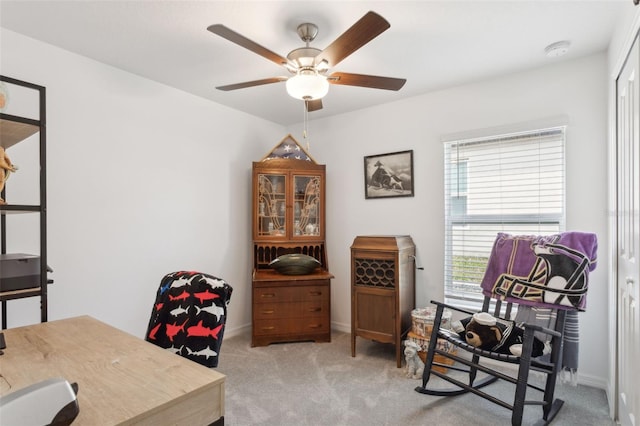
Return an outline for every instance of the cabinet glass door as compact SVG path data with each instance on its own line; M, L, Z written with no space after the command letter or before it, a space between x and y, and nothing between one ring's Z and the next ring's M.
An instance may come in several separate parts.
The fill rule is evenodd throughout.
M286 182L285 175L267 174L258 174L258 236L285 236L287 231L286 220Z
M294 210L293 214L294 222L294 236L316 236L320 235L321 213L321 176L310 176L294 175L293 179L294 191Z

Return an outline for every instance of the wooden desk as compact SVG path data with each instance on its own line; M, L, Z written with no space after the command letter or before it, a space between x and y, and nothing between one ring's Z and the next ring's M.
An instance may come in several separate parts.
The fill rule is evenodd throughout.
M225 375L179 356L87 316L4 330L7 347L0 359L0 396L49 378L61 377L79 386L78 398L80 413L72 425L207 425L217 421L223 423Z

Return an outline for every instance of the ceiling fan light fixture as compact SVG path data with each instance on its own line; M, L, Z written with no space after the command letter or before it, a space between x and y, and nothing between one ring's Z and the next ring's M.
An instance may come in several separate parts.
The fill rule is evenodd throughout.
M318 72L322 73L326 72L329 68L329 65L326 59L324 59L320 61L315 67Z
M314 71L310 70L303 70L286 81L286 88L289 95L294 98L304 100L315 100L323 98L328 92L329 88L329 84L325 76L319 75Z

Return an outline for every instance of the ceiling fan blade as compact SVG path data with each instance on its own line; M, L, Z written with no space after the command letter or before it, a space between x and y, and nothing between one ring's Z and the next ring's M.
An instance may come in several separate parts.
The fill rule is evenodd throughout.
M335 72L327 77L327 81L332 84L356 86L381 89L392 90L397 91L401 89L406 82L406 79L357 74L339 72Z
M283 65L287 64L288 60L280 55L258 44L221 24L215 24L208 27L207 30L247 49L279 65Z
M228 91L240 89L250 87L268 84L286 81L289 77L280 76L278 77L273 77L264 79L245 82L216 87L216 89L224 91Z
M370 11L321 52L316 58L316 64L326 60L330 67L333 67L354 52L376 37L390 27L389 22L375 12Z
M308 112L311 112L319 110L323 108L322 101L321 99L318 99L314 100L304 101Z

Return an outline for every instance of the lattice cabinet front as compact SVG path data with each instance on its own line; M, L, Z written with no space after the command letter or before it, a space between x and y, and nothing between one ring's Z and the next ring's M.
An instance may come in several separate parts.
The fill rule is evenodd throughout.
M395 345L396 351L397 368L402 366L402 337L411 327L411 312L415 306L415 246L410 236L357 236L351 247L351 286L352 308L351 337L352 357L356 355L356 336L384 343L391 343Z
M396 271L397 267L395 259L363 258L354 258L355 274L354 278L356 285L369 286L379 288L394 288L396 281Z

